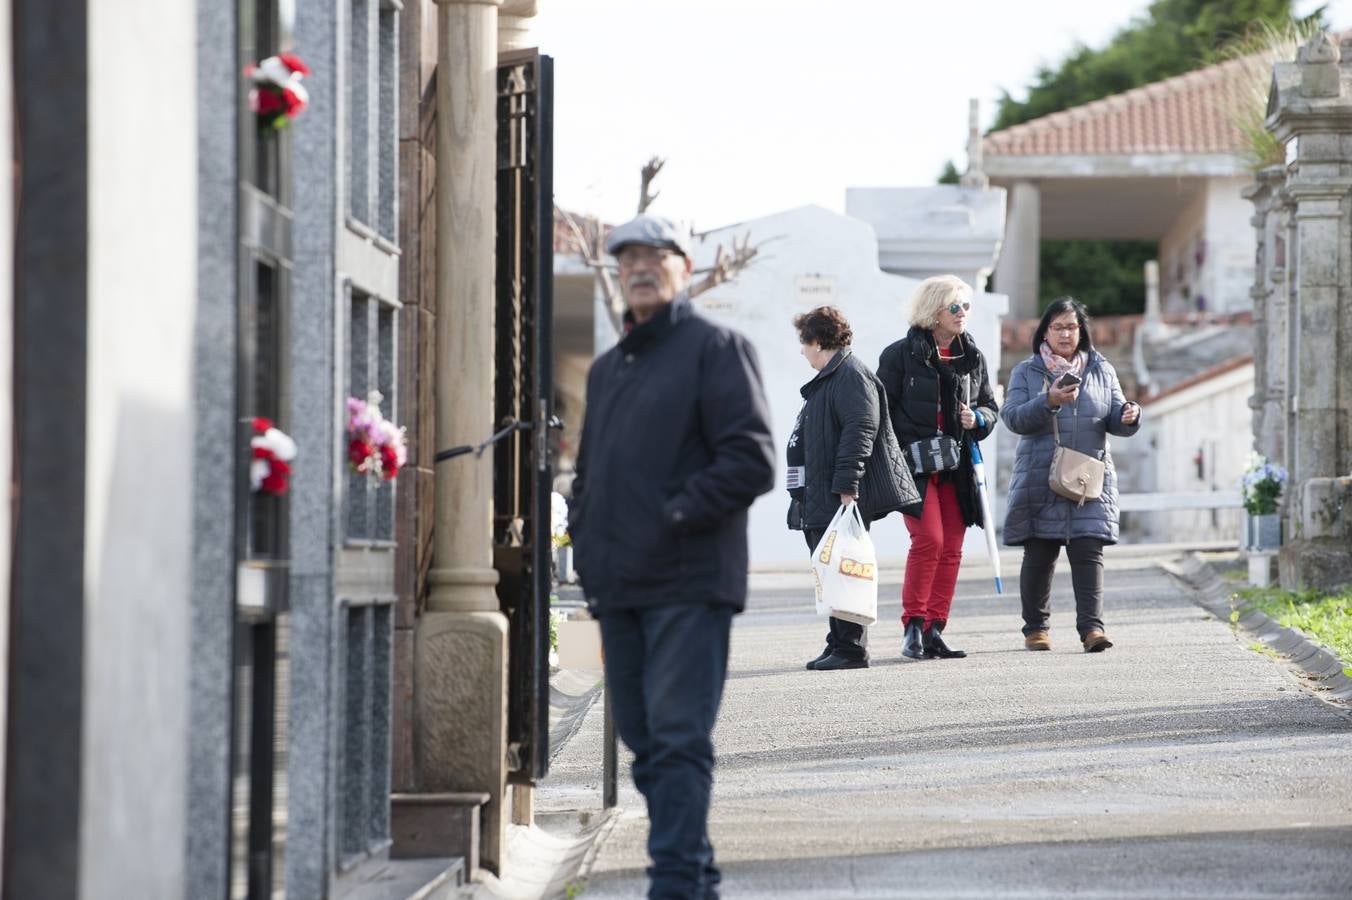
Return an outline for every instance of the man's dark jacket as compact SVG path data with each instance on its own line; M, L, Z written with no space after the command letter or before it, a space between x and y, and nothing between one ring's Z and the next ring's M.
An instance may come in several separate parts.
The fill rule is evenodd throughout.
M935 341L929 329L912 327L905 337L887 347L881 355L877 373L886 390L890 417L897 439L903 448L913 442L935 436L938 432L939 412L942 397L943 433L961 439L960 467L942 475L956 482L959 504L967 526L983 526L983 517L971 459L971 442L983 440L997 427L998 411L984 358L969 334L960 334L950 349L961 352L961 356L946 364L939 363ZM975 429L963 430L959 418L959 402L965 402L969 389L971 398L969 406L980 413L981 422ZM917 478L917 486L923 499L929 480L928 476Z
M588 598L600 611L678 603L718 603L740 610L745 607L748 569L747 510L754 498L773 488L775 459L768 410L756 354L747 339L698 315L683 294L593 362L588 378L585 416L569 514L576 567Z
M800 391L805 400L795 432L804 443L805 472L803 496L790 502L788 527L803 530L826 529L839 506L839 493L856 495L865 521L871 522L899 509L918 516L922 501L886 415L887 400L882 383L847 347L839 351Z

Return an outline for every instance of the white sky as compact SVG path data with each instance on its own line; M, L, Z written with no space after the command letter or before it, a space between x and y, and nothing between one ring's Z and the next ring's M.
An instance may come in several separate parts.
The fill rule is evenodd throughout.
M1056 65L1078 41L1099 48L1148 5L1148 0L979 0L939 3L904 0L543 0L533 26L535 43L556 59L555 194L561 206L616 222L633 216L641 164L654 154L667 158L654 208L705 230L811 203L842 211L847 186L916 186L933 184L947 158L964 168L969 97L981 99L983 129L991 123L1001 87L1020 98L1040 64ZM1334 27L1352 27L1352 0L1333 0L1328 17ZM1302 14L1319 3L1297 0Z

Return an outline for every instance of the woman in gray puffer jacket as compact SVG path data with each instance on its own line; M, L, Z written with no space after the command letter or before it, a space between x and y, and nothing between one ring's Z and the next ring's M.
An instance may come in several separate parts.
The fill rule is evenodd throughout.
M1140 428L1140 407L1125 400L1114 368L1093 348L1085 306L1068 296L1049 304L1032 339L1034 354L1013 369L1001 418L1020 437L1009 488L1003 542L1024 548L1020 585L1026 649L1049 650L1050 587L1061 546L1067 547L1077 608L1077 628L1085 652L1099 652L1113 646L1105 635L1102 617L1103 546L1117 542L1119 532L1116 479L1107 435L1131 436ZM1056 420L1062 445L1100 459L1106 464L1101 497L1078 504L1054 493L1048 483L1055 442L1052 426ZM1071 387L1059 383L1069 372L1080 380Z

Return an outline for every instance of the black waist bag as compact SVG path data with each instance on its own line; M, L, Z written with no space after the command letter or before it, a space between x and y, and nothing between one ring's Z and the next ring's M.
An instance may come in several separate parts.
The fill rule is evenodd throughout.
M926 474L957 469L960 463L960 444L950 435L939 434L931 438L913 442L907 445L906 449L915 473Z

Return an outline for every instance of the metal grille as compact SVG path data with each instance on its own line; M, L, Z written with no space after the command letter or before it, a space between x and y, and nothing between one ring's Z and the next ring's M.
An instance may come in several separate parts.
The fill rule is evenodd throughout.
M553 473L547 432L553 404L552 315L553 227L552 184L552 60L532 50L501 56L498 75L496 383L495 412L498 428L518 421L531 427L516 431L495 447L494 488L495 565L500 573L499 598L510 622L508 741L513 780L529 782L545 775L548 765L548 624L550 569L550 497Z

